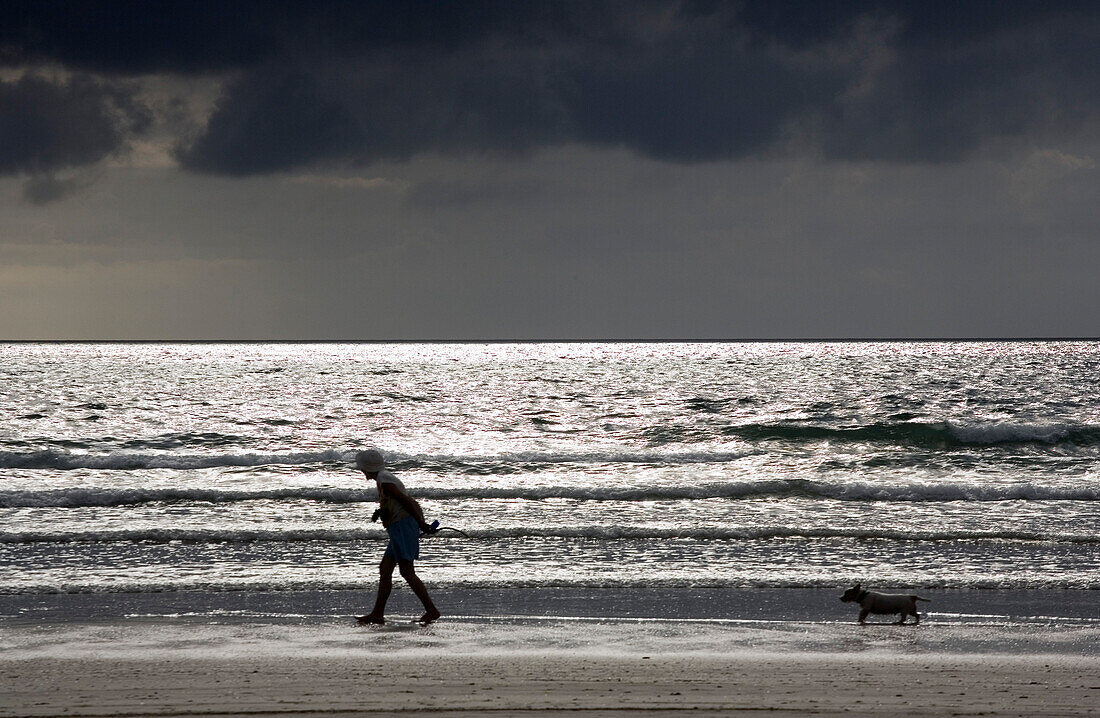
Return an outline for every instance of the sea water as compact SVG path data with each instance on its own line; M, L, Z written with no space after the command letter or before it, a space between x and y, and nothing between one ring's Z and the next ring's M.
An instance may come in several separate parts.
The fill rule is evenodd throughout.
M781 622L850 621L855 611L836 600L846 585L913 591L932 598L926 620L972 625L1052 623L1093 631L1100 617L1100 342L863 342L857 343L303 344L0 344L0 617L12 620L58 617L160 617L324 623L368 610L386 534L371 520L376 492L351 463L356 449L377 446L429 516L459 530L424 539L418 570L446 614L473 631L487 622L564 620L644 621L651 634L661 622ZM418 608L398 581L393 607L411 615Z

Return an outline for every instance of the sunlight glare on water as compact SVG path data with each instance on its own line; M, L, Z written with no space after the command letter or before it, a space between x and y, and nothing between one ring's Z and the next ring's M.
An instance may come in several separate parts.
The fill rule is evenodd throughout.
M18 344L0 346L0 391L11 409L0 430L0 559L7 570L0 592L359 587L373 585L374 568L359 557L379 553L385 534L369 520L375 491L349 463L356 448L378 445L430 515L473 536L468 540L434 538L424 554L434 579L446 585L834 585L863 575L901 585L1098 587L1100 391L1092 380L1100 363L1096 342L536 344Z

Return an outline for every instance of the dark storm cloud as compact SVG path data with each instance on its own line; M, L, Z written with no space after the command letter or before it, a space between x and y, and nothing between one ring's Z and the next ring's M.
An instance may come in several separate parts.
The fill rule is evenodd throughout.
M1094 2L838 0L819 2L687 0L680 2L428 2L232 2L173 0L166 2L12 2L0 9L0 58L13 65L47 61L104 74L236 72L203 130L178 148L177 156L186 169L231 175L248 175L330 163L367 163L428 153L514 152L567 143L627 148L642 155L677 162L734 159L792 150L844 159L942 161L965 159L988 142L1073 133L1095 122L1100 106L1100 71L1094 57L1100 24Z
M302 166L325 160L371 162L381 159L405 159L419 152L519 151L559 138L560 111L553 106L553 97L530 83L530 75L513 65L471 69L480 59L387 56L370 61L344 61L304 66L269 65L255 71L228 86L203 135L178 154L183 164L190 169L233 175L245 175Z
M1096 61L1099 24L1078 25L1068 20L1002 31L939 51L903 44L893 49L890 65L868 79L869 87L865 92L850 93L825 106L813 120L820 121L819 138L825 156L846 159L921 161L952 161L969 156L987 140L1030 136L1054 138L1086 129L1090 122L1094 131L1100 114L1100 66Z
M650 157L675 161L697 161L743 157L780 141L787 124L843 90L843 75L836 67L808 63L784 51L746 46L738 36L704 27L701 31L678 33L656 46L649 45L626 52L621 50L591 57L589 62L571 67L560 81L562 102L568 111L572 139L585 143L626 147Z
M503 0L365 0L353 3L346 0L111 0L76 2L69 0L8 0L0 6L0 59L14 65L50 60L83 70L108 73L141 74L158 72L201 73L238 69L290 56L343 55L396 46L454 48L494 33L512 34L526 27L535 35L549 31L576 32L581 23L587 28L606 11L587 9L583 3L532 3Z
M278 14L268 15L247 4L198 0L145 2L141 0L117 2L72 2L68 0L11 0L0 5L0 58L13 65L56 62L75 69L95 72L141 74L161 71L184 72L205 72L254 62L277 51Z
M203 135L177 155L187 168L226 174L249 174L343 159L364 163L408 158L418 153L518 152L567 142L625 148L674 162L740 157L778 142L787 124L844 88L841 69L812 63L800 55L777 47L750 47L747 35L709 17L672 15L646 10L624 15L596 40L502 44L498 41L449 50L388 51L357 59L317 60L288 67L280 62L252 70L227 88Z
M241 0L107 0L80 2L69 0L8 0L0 5L0 59L15 65L45 60L96 72L141 74L156 72L199 73L241 68L292 55L343 54L394 46L456 48L496 36L520 43L621 42L630 38L632 25L640 16L674 12L682 19L706 18L793 46L804 46L829 39L861 16L898 17L905 21L905 40L917 43L956 42L1065 15L1092 16L1096 9L1093 0L962 0L549 0L522 2L511 0Z
M132 90L123 85L78 76L64 82L56 82L34 75L26 75L16 81L0 83L0 175L26 173L40 175L71 167L93 164L121 150L130 136L147 128L150 121L149 113L134 99Z
M968 42L1009 29L1032 26L1054 17L1095 18L1095 3L1090 0L1062 0L1047 2L1028 0L831 0L812 2L753 0L739 4L738 21L762 35L796 46L806 46L829 39L859 18L896 18L902 21L902 39L906 44L924 46ZM697 6L704 8L717 4L703 0Z
M836 159L907 161L954 161L967 158L988 142L1073 133L1100 115L1100 72L1090 58L1097 39L1097 16L1074 3L1062 8L1017 3L948 5L858 2L820 5L702 3L611 5L572 26L558 17L504 18L446 48L437 45L383 50L359 57L365 67L349 72L347 58L294 65L294 82L287 82L282 63L252 70L228 89L204 134L178 154L186 168L219 173L243 174L295 168L319 162L404 159L421 152L511 152L571 142L629 149L644 156L677 162L736 159L780 152L792 145Z

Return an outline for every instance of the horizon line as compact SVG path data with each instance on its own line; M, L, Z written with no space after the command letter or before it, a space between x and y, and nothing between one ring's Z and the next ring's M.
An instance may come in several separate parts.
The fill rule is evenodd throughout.
M772 338L567 338L511 339L486 339L482 338L460 339L421 338L409 339L168 339L0 339L0 344L538 344L598 344L602 343L673 344L768 343L913 343L984 342L1073 342L1100 341L1100 336L1025 336L1017 337L995 336L962 336L958 337L828 337L808 338L802 337Z

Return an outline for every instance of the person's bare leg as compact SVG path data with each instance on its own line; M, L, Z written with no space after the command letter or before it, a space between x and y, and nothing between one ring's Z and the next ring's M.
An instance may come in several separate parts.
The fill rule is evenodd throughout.
M415 594L421 601L425 609L425 614L418 620L422 623L429 623L439 618L441 614L432 601L424 585L415 572L413 561L399 561L399 569L401 574Z
M384 555L379 567L379 581L375 606L369 614L360 617L356 620L360 624L384 624L384 610L392 588L392 574L397 561L391 555Z

